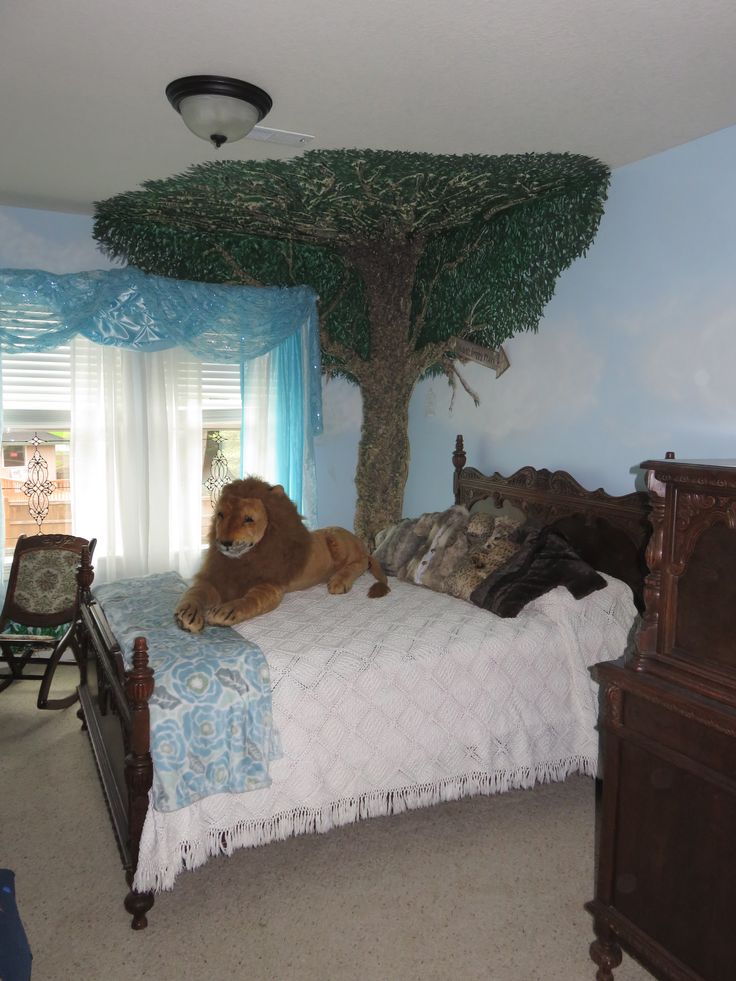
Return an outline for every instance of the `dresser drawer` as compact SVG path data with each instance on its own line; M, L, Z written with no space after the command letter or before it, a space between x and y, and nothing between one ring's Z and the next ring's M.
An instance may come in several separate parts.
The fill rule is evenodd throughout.
M697 698L685 699L675 694L668 698L666 692L653 692L650 698L639 693L624 691L622 721L624 729L632 738L641 737L645 744L657 747L657 753L671 757L675 754L682 758L682 764L697 769L705 768L720 776L736 783L736 714L729 710L719 711L710 703L701 702Z

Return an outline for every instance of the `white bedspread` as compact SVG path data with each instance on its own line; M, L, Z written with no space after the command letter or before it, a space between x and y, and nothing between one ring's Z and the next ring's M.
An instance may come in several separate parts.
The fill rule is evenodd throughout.
M562 586L530 603L516 619L502 619L460 600L392 579L388 597L367 599L368 577L364 575L346 596L330 596L323 586L287 595L278 610L239 626L238 631L261 647L271 667L274 722L281 734L284 757L271 764L272 786L239 795L218 794L171 813L148 810L134 885L139 891L170 888L180 870L200 865L211 855L307 832L318 832L365 817L393 813L471 794L488 794L566 777L571 771L595 775L598 753L596 688L587 669L591 664L623 655L636 612L628 586L608 577L608 586L577 602Z

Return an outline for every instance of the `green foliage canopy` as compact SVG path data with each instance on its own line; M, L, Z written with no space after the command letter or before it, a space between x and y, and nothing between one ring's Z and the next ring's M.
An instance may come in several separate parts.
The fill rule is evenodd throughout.
M396 327L409 332L414 349L444 344L460 337L493 349L519 330L535 330L561 271L588 249L602 216L610 172L600 161L573 154L443 155L373 150L314 150L289 160L221 161L199 165L171 178L146 182L141 190L121 194L96 205L94 236L109 256L125 260L147 272L179 278L258 285L310 284L319 294L326 368L347 368L349 350L363 362L372 358L371 317L364 273L371 254L384 278L391 275L391 257L410 250L415 256L408 323ZM356 247L363 252L362 273L355 262Z

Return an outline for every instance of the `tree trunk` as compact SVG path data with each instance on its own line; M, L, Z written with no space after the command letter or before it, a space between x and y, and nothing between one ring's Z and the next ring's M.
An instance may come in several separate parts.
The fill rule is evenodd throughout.
M355 532L371 547L377 530L400 519L409 464L408 413L412 390L419 374L411 328L412 293L417 263L424 241L418 235L402 250L387 249L384 243L368 242L345 251L346 258L360 272L365 285L370 325L370 358L356 367L355 375L360 384L363 400L363 418L356 473L357 501L355 520Z
M355 517L355 533L372 548L376 534L380 529L398 521L402 516L403 499L409 466L408 411L415 378L400 378L398 366L392 379L381 378L389 384L380 384L376 378L362 386L363 406L363 419L355 479L357 498Z

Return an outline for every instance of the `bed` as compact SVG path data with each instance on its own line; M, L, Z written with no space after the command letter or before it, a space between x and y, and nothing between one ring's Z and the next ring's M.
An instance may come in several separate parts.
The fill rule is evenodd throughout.
M150 723L173 690L166 669L184 670L190 644L203 644L159 618L172 610L179 584L176 576L93 588L93 569L85 555L79 570L85 672L80 688L80 717L89 736L129 886L124 902L135 930L144 928L156 893L172 887L179 872L200 866L208 857L302 833L322 832L341 824L480 793L495 793L577 773L597 773L597 692L588 670L594 663L622 656L642 602L645 550L649 535L647 495L638 492L616 497L582 488L569 474L525 467L509 477L484 475L467 465L462 437L458 436L452 457L455 510L489 508L499 515L511 508L539 529L557 528L603 581L580 600L565 588L551 589L526 604L516 616L498 616L470 602L406 581L391 579L391 593L380 599L367 599L367 577L361 577L346 596L332 596L322 587L287 595L279 609L231 630L207 630L208 658L228 687L231 702L248 702L255 734L240 785L218 785L216 760L185 774L187 796L178 797L182 774L170 761L182 760L182 738L164 740L170 756L161 762L162 740ZM248 651L249 676L234 665Z

